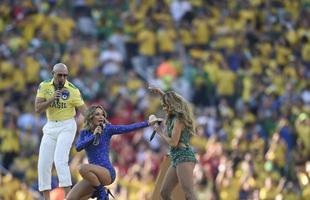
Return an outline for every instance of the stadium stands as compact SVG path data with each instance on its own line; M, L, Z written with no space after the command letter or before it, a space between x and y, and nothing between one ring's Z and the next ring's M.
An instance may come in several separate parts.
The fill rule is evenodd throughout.
M199 162L194 171L196 192L199 200L268 199L310 199L310 8L309 0L126 0L90 0L68 1L61 0L31 1L2 0L0 6L0 162L0 200L29 200L41 198L37 192L37 159L39 143L42 136L42 127L46 120L44 115L36 115L33 108L38 82L51 78L50 69L57 62L64 62L69 68L70 75L68 79L79 88L88 104L100 103L107 109L111 123L129 123L145 119L151 112L161 116L159 101L147 92L147 84L156 85L166 90L174 89L192 103L197 123L197 135L191 138ZM156 136L152 143L148 142L152 129L144 129L131 134L115 137L112 142L112 159L117 169L117 181L110 186L117 199L150 199L160 165L168 147ZM77 153L73 147L70 162L74 181L80 180L76 166L86 160L84 153ZM61 191L56 190L54 197L61 195ZM57 188L57 179L53 180L53 187Z

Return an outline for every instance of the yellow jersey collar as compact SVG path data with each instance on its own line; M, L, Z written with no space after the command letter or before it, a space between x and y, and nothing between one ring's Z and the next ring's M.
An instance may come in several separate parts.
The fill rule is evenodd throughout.
M69 87L69 83L66 79L64 86L64 87L68 88ZM52 78L49 84L52 85L53 85L54 78L53 80Z

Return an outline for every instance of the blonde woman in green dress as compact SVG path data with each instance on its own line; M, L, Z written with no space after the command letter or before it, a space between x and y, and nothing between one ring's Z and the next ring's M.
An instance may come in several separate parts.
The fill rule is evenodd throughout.
M164 128L158 124L153 125L154 130L161 136L161 138L169 144L170 150L171 165L167 171L161 188L160 195L163 200L169 200L172 192L178 182L181 186L185 195L186 200L195 200L197 199L193 189L193 172L195 165L197 162L193 151L189 144L190 135L195 133L195 125L193 115L189 105L185 99L173 91L165 92L158 88L154 87L149 87L149 91L161 95L161 103L163 110L167 112L167 117Z

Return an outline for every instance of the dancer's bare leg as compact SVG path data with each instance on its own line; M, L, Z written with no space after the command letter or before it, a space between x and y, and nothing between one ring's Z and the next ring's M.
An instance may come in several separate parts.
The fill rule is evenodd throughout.
M194 185L193 176L193 172L195 165L195 163L191 162L185 162L177 165L176 170L177 176L181 186L185 195L186 200L197 200L197 198L194 192L193 185Z
M65 192L65 196L67 196L71 189L71 186L67 186L69 187L65 187L63 188Z
M176 170L177 169L172 166L171 165L168 169L163 181L163 184L160 191L160 195L162 200L169 200L172 198L170 197L173 190L177 184L178 183L178 179L176 171Z
M50 190L46 190L42 192L44 193L43 194L44 200L50 200Z
M111 184L112 180L110 173L106 168L97 165L89 164L83 164L79 167L79 171L84 180L87 180L90 184L94 186L101 185L107 185Z
M77 200L86 199L90 197L95 190L91 184L87 181L85 180L81 180L83 181L78 182L71 190L68 194L66 198L66 200Z

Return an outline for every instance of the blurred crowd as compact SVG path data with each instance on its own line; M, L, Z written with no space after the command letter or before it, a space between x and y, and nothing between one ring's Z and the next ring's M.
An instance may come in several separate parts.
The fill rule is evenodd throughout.
M44 1L38 0L2 0L0 6L0 185L0 200L29 200L42 198L37 191L37 159L39 143L42 136L42 127L46 121L45 115L34 113L34 100L39 81L50 79L52 66L59 61L68 65L70 75L68 79L80 89L87 104L100 103L107 109L110 122L116 124L126 124L144 120L150 114L162 115L159 99L148 93L147 88L149 84L176 91L192 103L197 125L197 135L190 138L199 162L194 171L196 193L200 200L268 199L287 200L310 199L310 27L310 0L106 0L77 0L73 1L55 0ZM161 161L167 152L167 146L157 137L150 143L151 127L136 132L116 137L112 140L112 158L117 170L117 181L110 186L117 199L150 199ZM81 180L76 167L86 161L84 153L78 153L72 148L70 164L74 182ZM57 177L53 181L54 199L60 199L61 191L57 190Z

